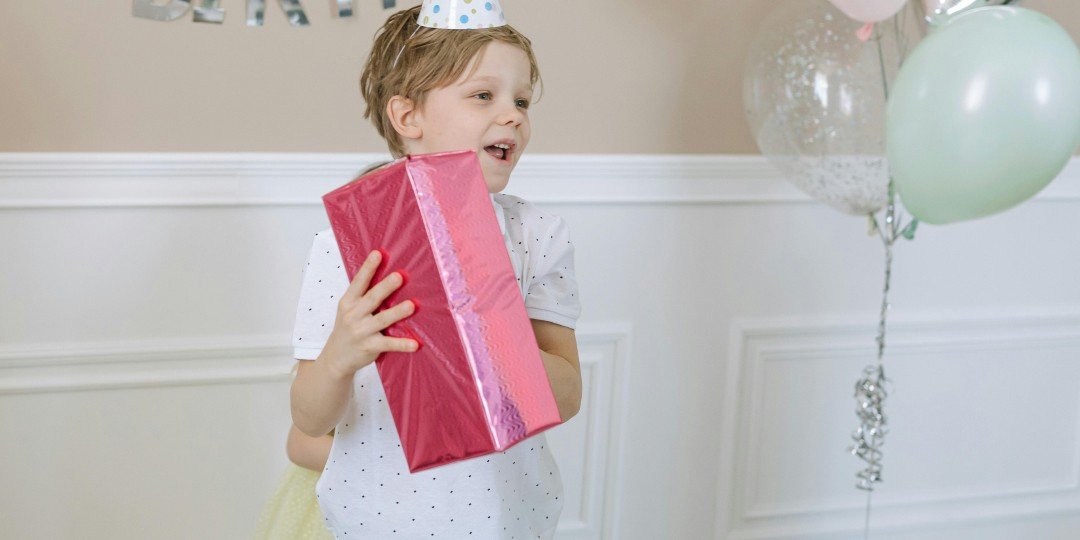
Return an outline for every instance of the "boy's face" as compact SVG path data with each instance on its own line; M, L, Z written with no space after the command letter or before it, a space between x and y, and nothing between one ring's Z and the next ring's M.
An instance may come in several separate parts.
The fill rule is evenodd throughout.
M466 69L461 79L448 86L430 91L422 110L415 110L412 123L417 128L412 137L402 134L405 147L411 154L432 153L468 149L476 149L489 192L499 192L508 184L510 174L529 142L530 130L528 110L532 97L532 87L530 83L530 65L527 54L519 48L499 41L492 41L483 47ZM494 145L509 146L505 151Z

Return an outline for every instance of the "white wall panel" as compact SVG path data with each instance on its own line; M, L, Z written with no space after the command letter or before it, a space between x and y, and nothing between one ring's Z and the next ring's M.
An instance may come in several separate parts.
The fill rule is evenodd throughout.
M343 154L0 154L0 486L0 538L235 538L247 536L284 468L288 405L289 338L303 265L314 232L329 226L318 198L378 156ZM550 434L568 490L561 539L861 538L865 493L853 488L859 462L845 452L855 420L851 386L872 355L884 260L880 242L866 235L866 220L834 212L796 191L756 156L538 155L523 160L508 189L566 218L574 241L583 308L579 338L585 387L582 414ZM1080 454L1080 241L1080 166L1075 162L1036 199L1000 216L943 227L921 226L915 241L897 245L887 366L895 387L886 404L892 430L885 443L885 481L874 494L873 539L1080 538L1077 459Z

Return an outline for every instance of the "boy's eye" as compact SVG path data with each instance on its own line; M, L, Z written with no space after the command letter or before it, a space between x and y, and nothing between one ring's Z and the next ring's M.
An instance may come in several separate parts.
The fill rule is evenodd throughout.
M528 99L521 98L515 101L516 106L521 107L527 109L530 104ZM480 92L475 95L475 97L486 100L491 100L491 92Z

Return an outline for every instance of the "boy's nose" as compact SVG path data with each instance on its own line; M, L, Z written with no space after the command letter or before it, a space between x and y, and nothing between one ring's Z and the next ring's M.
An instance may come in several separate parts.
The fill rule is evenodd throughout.
M525 116L523 112L514 103L512 106L501 111L499 115L498 122L501 125L519 125L524 120Z

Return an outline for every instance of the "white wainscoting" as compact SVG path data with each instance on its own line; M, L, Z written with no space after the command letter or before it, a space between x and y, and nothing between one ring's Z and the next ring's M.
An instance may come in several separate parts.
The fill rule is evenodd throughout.
M949 526L961 522L1019 520L1080 510L1080 354L1080 312L1056 314L978 313L947 317L935 313L893 321L888 332L887 376L897 381L925 380L896 388L886 401L886 410L898 413L885 447L887 485L875 494L875 531L895 531ZM730 539L792 538L810 535L833 537L857 531L864 504L848 496L855 482L847 467L836 469L829 458L854 429L854 399L834 400L852 387L851 376L875 356L875 346L864 338L876 329L864 320L738 320L733 324L728 368L726 462L719 485L726 493Z
M313 233L328 226L319 198L381 155L357 154L0 154L0 457L0 538L241 538L249 535L285 464L284 443L288 423L289 337L303 264ZM548 435L563 472L567 503L560 524L559 539L861 538L866 494L853 488L859 461L845 452L856 422L851 387L872 359L881 284L882 245L866 235L866 219L838 214L790 187L758 156L540 155L524 158L508 189L563 216L571 227L584 310L579 333L584 389L582 413ZM1075 160L1058 179L1032 201L997 217L944 227L921 226L916 239L896 247L886 367L894 386L886 404L891 429L884 447L884 482L873 495L872 539L1080 538L1080 165Z
M134 343L73 343L63 347L0 347L0 395L27 393L65 393L101 390L142 390L164 387L241 384L270 382L286 386L291 379L291 348L280 344L290 342L289 334L238 339L196 339ZM616 529L615 514L619 507L620 431L631 329L627 323L586 324L577 330L584 387L580 414L549 434L549 441L564 477L565 507L559 526L561 539L590 539L611 536ZM94 497L88 491L81 496Z

